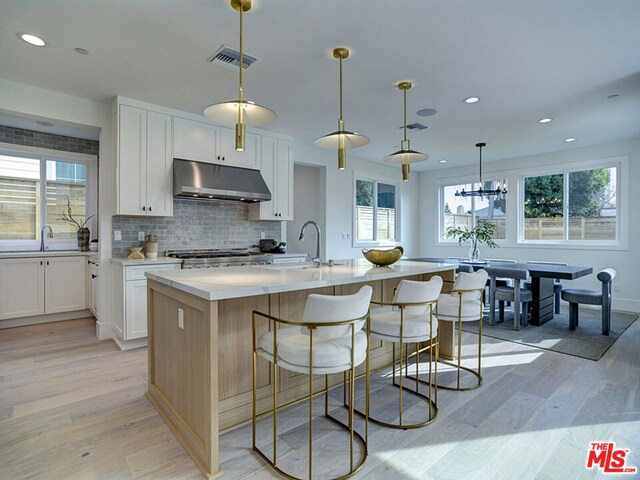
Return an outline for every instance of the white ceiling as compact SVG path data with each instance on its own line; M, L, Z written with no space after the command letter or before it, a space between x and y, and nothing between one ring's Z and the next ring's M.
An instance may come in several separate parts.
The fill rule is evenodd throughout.
M345 120L347 128L369 135L371 143L353 154L375 162L396 149L401 137L402 95L394 86L400 79L416 82L409 94L409 123L420 121L430 128L410 133L413 148L429 154L432 158L414 169L442 168L438 161L447 158L449 166L477 162L476 142L487 141L484 158L489 161L608 142L640 135L640 4L639 0L316 0L310 1L270 0L259 2L245 18L245 51L262 59L245 73L246 97L276 111L279 119L267 128L294 136L307 143L336 128L338 64L329 55L334 46L348 46L353 53L345 63ZM237 47L237 15L224 0L3 0L0 4L0 77L88 98L106 100L117 94L196 113L208 104L235 98L237 74L205 62L222 43ZM45 48L30 47L17 37L16 32L36 33L50 44ZM423 118L414 115L417 109L437 108L436 116ZM461 101L470 94L480 96L481 102L470 106ZM551 124L539 125L536 120L547 115L555 119ZM87 57L74 52L75 46L91 51ZM575 143L565 144L564 137L578 137ZM620 94L617 99L606 99L609 94Z

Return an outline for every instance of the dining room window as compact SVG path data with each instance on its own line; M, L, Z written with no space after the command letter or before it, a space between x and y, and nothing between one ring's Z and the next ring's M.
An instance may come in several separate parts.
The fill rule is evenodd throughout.
M70 207L74 218L82 220L95 209L95 194L93 190L96 180L91 162L61 155L52 156L22 152L0 151L0 250L29 250L38 248L40 244L42 226L49 224L53 232L53 239L46 239L46 244L54 249L73 248L77 246L76 229L68 223L60 220Z
M454 241L446 238L446 231L449 226L472 228L480 218L495 225L495 232L493 236L494 240L506 240L506 224L507 220L506 211L506 196L484 196L480 197L470 196L457 196L455 192L471 191L479 188L479 183L462 183L442 185L440 191L440 241ZM483 190L494 189L497 182L488 181L483 183Z
M367 178L355 178L354 241L358 244L385 244L394 243L399 240L399 217L398 212L399 202L397 185L391 182Z
M618 241L619 233L618 196L619 198L618 165L608 165L603 167L567 171L543 175L529 176L523 179L523 193L521 209L521 240L528 242L557 242L590 244L595 243L607 244Z

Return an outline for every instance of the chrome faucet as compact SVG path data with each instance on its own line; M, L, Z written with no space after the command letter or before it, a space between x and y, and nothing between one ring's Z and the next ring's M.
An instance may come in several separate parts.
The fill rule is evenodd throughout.
M53 238L53 233L52 228L50 225L46 224L42 227L41 232L41 242L40 251L43 252L45 251L45 246L44 233L45 229L49 228L49 232L48 236L49 238Z
M309 225L313 225L317 232L316 253L315 258L312 259L318 268L321 266L321 250L320 246L321 234L321 230L317 223L312 220L308 220L310 221L305 222L301 229L299 237L299 241L304 241L304 232L305 228Z

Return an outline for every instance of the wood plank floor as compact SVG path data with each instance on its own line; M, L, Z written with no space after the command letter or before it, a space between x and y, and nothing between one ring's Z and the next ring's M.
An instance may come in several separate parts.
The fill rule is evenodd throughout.
M467 392L439 391L439 417L431 426L411 431L389 430L370 424L370 457L356 478L379 479L564 479L602 478L602 474L584 469L589 442L613 440L621 447L632 449L628 464L640 467L640 321L630 327L598 363L485 337L483 349L483 373L486 383L478 390ZM0 330L0 479L198 479L203 477L145 397L147 358L146 348L121 353L112 341L96 341L93 318L65 322ZM221 459L226 478L277 478L250 449L251 427L242 427L221 436ZM302 404L280 415L279 461L293 471L304 476L307 456L307 406ZM318 477L344 472L339 461L347 459L347 438L318 418L313 422L316 435L314 463ZM388 386L390 372L384 372L373 379L372 411L390 420L397 416L397 390ZM270 420L259 423L258 441L266 452L271 452ZM463 334L465 360L472 366L477 335ZM408 397L404 415L417 419L425 410ZM342 392L334 392L331 403L336 416L346 417L339 401ZM452 381L452 372L440 371L441 381ZM322 398L313 409L322 412Z

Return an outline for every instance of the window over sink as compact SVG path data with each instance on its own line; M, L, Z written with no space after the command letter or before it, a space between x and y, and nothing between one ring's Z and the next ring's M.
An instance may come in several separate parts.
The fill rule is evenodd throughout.
M399 188L397 184L390 181L362 176L356 174L354 185L354 206L353 237L355 246L378 245L391 245L399 241L399 234L400 230L399 223Z
M36 250L40 248L41 230L45 224L51 225L54 237L45 239L46 245L51 249L77 249L76 229L60 219L70 204L74 218L83 219L97 210L95 160L93 156L58 152L44 153L44 149L26 148L13 150L0 149L0 251L23 250ZM91 222L88 226L93 230Z

